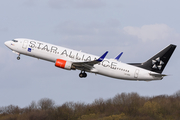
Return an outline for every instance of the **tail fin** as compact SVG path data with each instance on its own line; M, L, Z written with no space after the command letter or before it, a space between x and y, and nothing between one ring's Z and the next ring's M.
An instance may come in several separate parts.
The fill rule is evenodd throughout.
M162 73L165 67L174 51L176 47L177 46L172 44L170 45L154 56L145 62L140 64L132 64L130 65L134 65L148 70L159 73Z

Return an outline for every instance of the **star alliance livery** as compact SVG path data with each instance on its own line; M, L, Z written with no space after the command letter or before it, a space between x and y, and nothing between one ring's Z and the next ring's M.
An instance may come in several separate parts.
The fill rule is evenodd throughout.
M75 70L77 69L81 71L79 75L80 78L84 78L87 77L86 71L87 72L89 72L106 76L119 79L130 80L144 81L159 80L163 79L163 77L167 75L163 74L162 73L165 67L174 51L176 47L176 45L170 45L154 56L145 62L141 63L128 63L126 64L118 61L123 53L123 52L113 59L107 59L105 58L108 53L108 51L107 51L101 56L100 57L82 52L58 46L43 42L30 39L18 38L19 39L14 39L11 41L7 41L6 40L5 45L15 53L18 55L17 59L19 60L21 54L41 59L55 63L55 66L63 69L70 70Z

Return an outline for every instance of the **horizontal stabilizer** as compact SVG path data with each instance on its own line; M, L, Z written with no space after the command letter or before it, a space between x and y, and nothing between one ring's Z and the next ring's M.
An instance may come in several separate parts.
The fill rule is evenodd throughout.
M168 75L162 74L158 74L150 73L151 76L158 77L163 77Z

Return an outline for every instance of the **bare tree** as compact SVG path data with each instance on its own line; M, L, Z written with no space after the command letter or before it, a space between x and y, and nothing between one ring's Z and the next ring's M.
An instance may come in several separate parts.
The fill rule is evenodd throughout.
M37 104L38 108L42 110L46 110L50 109L54 107L55 103L54 101L48 98L42 98L44 99L40 99ZM33 102L32 106L34 104Z
M38 109L37 108L36 102L34 101L33 100L29 106L29 109L34 110Z
M174 95L173 93L173 97L178 98L180 98L180 90L178 90Z

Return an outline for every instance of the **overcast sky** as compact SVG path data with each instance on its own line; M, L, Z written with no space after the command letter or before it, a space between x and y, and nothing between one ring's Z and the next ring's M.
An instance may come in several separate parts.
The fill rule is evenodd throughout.
M178 46L163 73L170 75L161 81L144 82L136 81L128 81L115 79L89 73L87 78L83 79L78 78L80 71L67 71L55 67L53 63L22 55L19 61L15 58L18 56L10 51L4 44L5 41L14 39L15 38L28 38L46 42L78 50L100 56L106 51L109 51L107 58L113 58L123 51L124 53L120 60L126 63L141 62L145 61L170 44L180 45L180 18L179 14L180 8L180 0L0 0L0 50L0 106L6 106L11 104L23 107L28 106L33 101L37 101L43 98L48 98L52 99L59 105L69 101L91 103L97 98L102 98L106 99L114 97L118 93L127 92L125 93L136 92L143 96L152 96L166 94L171 95L180 90L179 67L180 69L180 50Z

